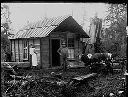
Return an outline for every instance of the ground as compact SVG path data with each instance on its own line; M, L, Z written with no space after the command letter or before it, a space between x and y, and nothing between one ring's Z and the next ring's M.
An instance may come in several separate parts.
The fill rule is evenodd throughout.
M125 80L125 76L124 76L122 71L118 72L115 72L112 76L112 74L105 75L101 73L99 73L95 79L89 81L89 85L94 88L96 89L93 91L86 91L87 89L84 85L79 87L78 91L73 91L76 92L77 96L78 97L90 97L103 95L107 95L112 92L112 93L117 94L117 93L119 90L124 88ZM39 79L43 77L44 76L48 76L52 73L51 72L59 73L57 74L62 73L62 79L65 81L70 81L68 80L76 76L86 75L86 74L90 73L90 71L88 67L86 67L82 68L70 69L65 72L64 72L61 70L34 70L35 71L31 70L19 70L19 74L20 73L24 75L29 74L29 75L33 75L36 79ZM73 95L72 97L74 97Z

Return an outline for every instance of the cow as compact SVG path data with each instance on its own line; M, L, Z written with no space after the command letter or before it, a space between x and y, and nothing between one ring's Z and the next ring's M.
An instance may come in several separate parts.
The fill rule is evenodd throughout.
M97 53L93 54L89 53L90 54L83 54L81 58L81 62L82 60L87 66L88 65L95 62L99 62L99 63L103 61L111 61L112 57L111 58L112 54L110 53ZM87 63L88 63L89 64L87 64Z
M106 61L104 62L109 61L111 61L112 57L111 58L112 54L110 53L96 53L94 54L89 54L87 55L90 60L92 61L90 62L99 62L100 63L102 61Z
M112 61L111 63L112 58L112 54L110 53L93 53L95 54L88 53L90 54L86 54L82 55L81 60L82 61L85 63L85 66L98 67L99 69L101 64L102 65L106 67L107 71L111 71L109 72L113 73L113 70L111 66Z

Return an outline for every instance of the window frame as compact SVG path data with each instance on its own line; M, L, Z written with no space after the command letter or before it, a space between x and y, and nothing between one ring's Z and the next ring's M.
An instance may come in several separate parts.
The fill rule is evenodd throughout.
M23 43L23 60L28 60L29 50L28 52L29 46L29 41L28 40L24 40Z

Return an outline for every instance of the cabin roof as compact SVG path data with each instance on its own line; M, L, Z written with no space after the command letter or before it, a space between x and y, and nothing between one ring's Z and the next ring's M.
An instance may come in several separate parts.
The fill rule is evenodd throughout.
M63 16L51 18L46 18L37 22L28 24L28 25L24 27L15 34L14 37L10 38L12 39L25 38L30 38L41 37L45 37L49 35L49 33L51 33L53 31L70 31L76 33L76 32L87 38L89 38L89 36L87 34L78 23L74 20L72 16L66 15L67 16Z

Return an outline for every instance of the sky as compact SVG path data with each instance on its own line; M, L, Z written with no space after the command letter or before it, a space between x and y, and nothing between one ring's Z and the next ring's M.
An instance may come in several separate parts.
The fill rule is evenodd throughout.
M106 7L105 3L3 3L6 4L9 6L10 15L10 19L12 23L11 24L11 28L16 32L22 28L23 26L27 25L28 22L35 22L44 18L45 17L54 17L66 15L72 15L76 21L80 24L82 24L83 20L83 15L85 15L85 19L84 26L85 30L90 24L90 18L95 17L93 16L97 13L99 18L103 18L102 19L106 16Z

